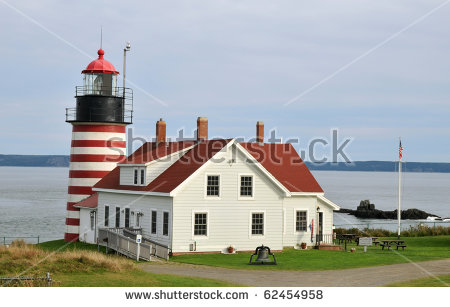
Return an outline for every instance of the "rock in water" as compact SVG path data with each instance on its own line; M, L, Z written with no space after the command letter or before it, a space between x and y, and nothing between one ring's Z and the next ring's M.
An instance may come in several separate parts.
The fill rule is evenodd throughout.
M386 211L375 209L375 205L371 204L369 200L362 200L356 210L348 209L342 209L338 212L347 213L355 216L359 218L384 219L397 219L397 210L391 211ZM417 209L408 209L406 210L402 210L401 215L401 219L426 219L430 216L436 216L436 215L428 213L424 211Z

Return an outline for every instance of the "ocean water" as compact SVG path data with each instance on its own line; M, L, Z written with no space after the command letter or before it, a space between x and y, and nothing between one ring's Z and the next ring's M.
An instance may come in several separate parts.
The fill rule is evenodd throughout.
M398 205L398 174L389 172L360 172L314 171L313 174L320 184L325 192L325 196L343 208L356 209L361 200L367 199L374 204L376 209L385 210L396 210ZM450 174L446 173L402 173L402 193L401 210L415 208L443 217L450 217ZM337 227L350 228L354 226L358 228L382 228L392 230L397 230L397 220L362 219L346 214L334 213L334 222ZM429 223L425 221L416 221L402 220L402 229L422 223L430 225L441 225L450 226L450 223Z
M5 237L15 237L40 236L40 241L45 241L63 238L67 194L68 168L32 167L0 167L0 241ZM393 210L397 208L398 175L394 173L376 172L349 172L313 171L314 175L325 191L325 196L344 208L355 209L361 200L368 199L379 209L386 210ZM444 217L450 217L450 174L430 173L403 173L402 209L417 208ZM345 214L335 213L335 225L339 227L361 227L382 228L395 230L397 221L393 220L381 220L361 219ZM406 228L412 225L417 225L418 221L402 221L402 227ZM450 223L445 223L448 227Z

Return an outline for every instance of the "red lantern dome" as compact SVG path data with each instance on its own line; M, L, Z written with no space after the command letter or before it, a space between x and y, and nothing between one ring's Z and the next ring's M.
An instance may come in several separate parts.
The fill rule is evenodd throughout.
M116 68L108 61L103 58L103 56L105 53L103 49L99 49L98 52L99 57L88 65L85 70L82 71L83 74L88 73L105 73L114 74L116 75L120 73L114 69Z

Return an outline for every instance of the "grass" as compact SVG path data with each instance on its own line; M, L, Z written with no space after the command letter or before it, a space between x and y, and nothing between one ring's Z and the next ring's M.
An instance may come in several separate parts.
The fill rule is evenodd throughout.
M194 264L240 269L259 270L276 270L309 271L343 269L405 263L411 261L415 262L442 259L450 257L450 236L431 236L429 237L416 237L404 238L408 246L404 251L393 251L381 250L381 247L368 247L367 253L363 253L363 248L354 244L347 244L348 251L306 250L285 249L283 252L275 254L278 265L274 266L248 265L248 263L251 253L221 254L192 254L175 256L171 258L171 261ZM356 253L350 253L350 248L356 248Z
M449 287L450 283L450 275L440 275L442 276L437 276L437 278L432 277L413 280L403 282L393 283L386 286L395 287Z
M42 243L37 246L26 244L22 241L13 242L10 247L0 246L0 276L45 276L46 272L50 272L56 285L63 286L156 286L160 287L183 286L234 286L229 283L207 279L183 277L168 275L147 273L138 268L135 262L126 258L113 255L106 255L96 251L97 246L78 242L67 245L63 240ZM30 282L27 286L34 286Z
M63 240L53 240L55 241L50 241L41 243L37 245L37 246L43 250L48 251L57 251L76 250L97 251L97 245L85 243L83 242L66 242ZM101 251L105 251L105 247L100 247Z

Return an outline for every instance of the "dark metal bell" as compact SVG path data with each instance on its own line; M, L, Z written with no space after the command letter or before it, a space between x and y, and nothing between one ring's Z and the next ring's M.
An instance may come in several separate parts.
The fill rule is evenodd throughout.
M268 248L266 247L264 247L259 250L257 259L254 261L259 262L266 262L271 261L268 256Z

